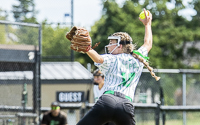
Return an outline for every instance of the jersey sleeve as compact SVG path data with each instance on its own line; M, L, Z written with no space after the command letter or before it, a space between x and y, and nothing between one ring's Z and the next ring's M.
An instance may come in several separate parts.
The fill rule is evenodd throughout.
M142 46L137 50L143 55L146 56L148 56L148 52L146 48Z

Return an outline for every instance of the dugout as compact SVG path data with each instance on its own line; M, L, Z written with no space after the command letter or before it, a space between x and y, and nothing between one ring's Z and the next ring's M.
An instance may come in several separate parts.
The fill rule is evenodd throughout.
M41 94L41 107L49 107L52 101L56 100L62 103L80 103L86 101L92 103L93 101L93 75L84 67L78 62L42 62L40 67L36 64L38 61L38 50L39 48L33 45L8 45L0 44L0 96L1 102L0 106L18 106L33 107L33 109L37 106L36 102L37 98L38 89L40 86ZM41 69L41 73L39 77L38 73L39 68ZM23 96L23 92L27 92L26 97ZM39 84L35 84L41 81L41 87ZM40 81L37 79L40 78Z
M93 92L91 88L93 88L93 75L84 67L78 62L42 62L41 65L41 84L42 82L41 88L41 92L42 92L41 96L42 98L41 103L42 107L49 107L51 102L56 100L60 102L61 103L79 103L87 101L92 102L93 102Z
M24 107L25 102L22 102L22 96L23 86L26 82L31 84L32 87L31 94L31 101L32 101L31 105L35 110L36 106L36 102L32 100L36 100L36 91L34 91L36 86L36 81L38 83L38 65L38 60L39 56L37 55L39 51L39 47L32 45L21 45L23 44L17 45L1 44L0 47L0 99L2 99L2 101L1 105L9 105L16 106L23 105ZM28 72L30 74L26 75L24 72ZM20 96L16 96L19 94L20 92ZM31 83L35 83L35 84L33 84Z
M42 110L43 111L49 110L50 103L56 100L61 102L65 107L74 107L73 104L77 108L82 107L82 102L86 102L93 103L93 75L84 67L78 62L41 62L41 66L39 68L39 56L39 52L37 47L33 45L0 45L0 98L1 102L0 107L0 120L3 119L5 120L1 122L5 122L6 119L12 119L19 123L22 122L19 120L23 117L29 118L36 117L35 112L39 106L37 102L39 98L38 99L39 88L40 86L41 96L40 100L41 104ZM69 116L73 117L75 116L74 112L69 111ZM21 116L16 114L24 112L26 116ZM39 76L39 69L42 69ZM76 121L70 121L75 123ZM38 83L42 83L39 85ZM67 105L70 104L70 106Z
M61 102L62 103L79 103L83 102L88 101L92 103L93 101L93 85L92 83L93 79L93 75L84 67L79 63L77 62L42 62L41 65L41 107L49 107L51 103L51 102L56 100ZM33 72L31 71L3 71L5 72L0 72L0 92L2 93L0 97L2 104L0 105L17 106L21 106L22 95L24 84L24 83L27 85L26 88L28 95L27 107L32 107L33 99L33 84L32 86ZM4 93L9 93L7 94Z
M7 45L1 44L0 47L0 71L32 71L34 70L34 66L33 66L35 62L35 52L38 51L38 48L33 45Z

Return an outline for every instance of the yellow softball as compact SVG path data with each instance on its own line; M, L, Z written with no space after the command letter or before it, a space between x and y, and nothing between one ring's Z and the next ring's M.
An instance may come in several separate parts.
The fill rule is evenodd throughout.
M139 16L141 19L145 19L145 15L143 10L139 15ZM145 11L147 12L147 16L149 16L149 11Z

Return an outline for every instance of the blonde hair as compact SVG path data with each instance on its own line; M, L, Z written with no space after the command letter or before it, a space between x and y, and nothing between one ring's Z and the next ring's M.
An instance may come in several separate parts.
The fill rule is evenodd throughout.
M156 76L154 72L153 73L153 68L149 66L149 63L143 59L143 58L138 55L134 53L133 54L133 50L137 49L136 48L136 44L132 44L132 39L128 33L124 32L117 32L112 35L113 36L120 36L121 38L121 42L123 42L119 44L122 44L122 49L124 53L130 54L135 58L137 59L144 64L144 65L149 71L152 77L154 77L156 80L157 81L161 78L157 76Z

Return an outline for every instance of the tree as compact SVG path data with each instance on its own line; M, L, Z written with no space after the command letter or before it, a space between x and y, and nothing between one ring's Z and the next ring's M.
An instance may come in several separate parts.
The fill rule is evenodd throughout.
M36 17L35 5L33 0L16 0L19 1L19 5L13 5L13 11L14 17L17 22L26 22L33 23L37 23L36 19L35 15ZM27 16L32 15L29 17Z
M42 33L43 38L42 41L42 53L43 61L70 61L70 56L71 52L70 45L70 41L66 39L66 37L65 36L67 31L69 31L69 28L67 27L63 27L59 25L58 25L55 27L53 27L49 25L45 25L45 21L44 20L42 27L43 32Z
M39 41L38 37L39 39L39 29L34 27L29 27L19 26L19 28L17 28L15 33L19 40L18 43L19 44L33 45L38 46Z
M5 29L3 25L0 25L0 36L1 40L0 38L0 43L4 43L5 41L5 32L4 34ZM2 11L0 7L0 20L6 19L5 18L5 17L1 15Z
M5 35L6 37L5 32L5 26L4 25L0 25L0 36L1 40L0 38L0 44L5 43L6 40Z
M145 1L142 4L140 0L129 0L125 1L121 8L114 0L107 0L103 2L103 14L100 20L96 22L94 26L92 26L90 34L93 41L93 45L98 42L102 42L95 50L100 53L104 53L104 47L108 42L107 37L111 34L115 32L119 32L120 31L129 33L133 39L133 42L137 44L138 47L143 44L144 34L144 28L143 24L139 21L138 16L140 12L141 12L143 8L150 10L153 15L152 32L153 30L153 50L149 52L150 61L150 65L156 68L167 68L171 69L186 68L197 68L192 66L183 64L183 60L187 58L183 53L187 42L198 40L200 35L199 32L200 30L192 28L191 27L190 21L178 14L182 9L187 8L183 4L183 0L177 0L173 3L172 1L171 4L174 4L175 8L171 9L167 7L168 0L157 0ZM86 63L93 63L91 59L87 55L77 53L77 60L81 62L82 64L86 65ZM195 8L199 8L198 1L196 1L197 7Z
M198 0L192 0L194 1L190 2L190 8L194 8L196 12L196 15L194 16L192 16L192 20L189 26L195 29L200 27L200 22L199 24L200 18L200 1Z
M34 0L17 0L19 3L19 5L13 5L13 11L12 9L16 22L22 22L33 23L37 23L36 18L36 14ZM38 32L38 28L28 27L22 26L18 26L14 34L18 37L19 41L15 44L23 44L34 45L38 46L38 36L39 36Z

